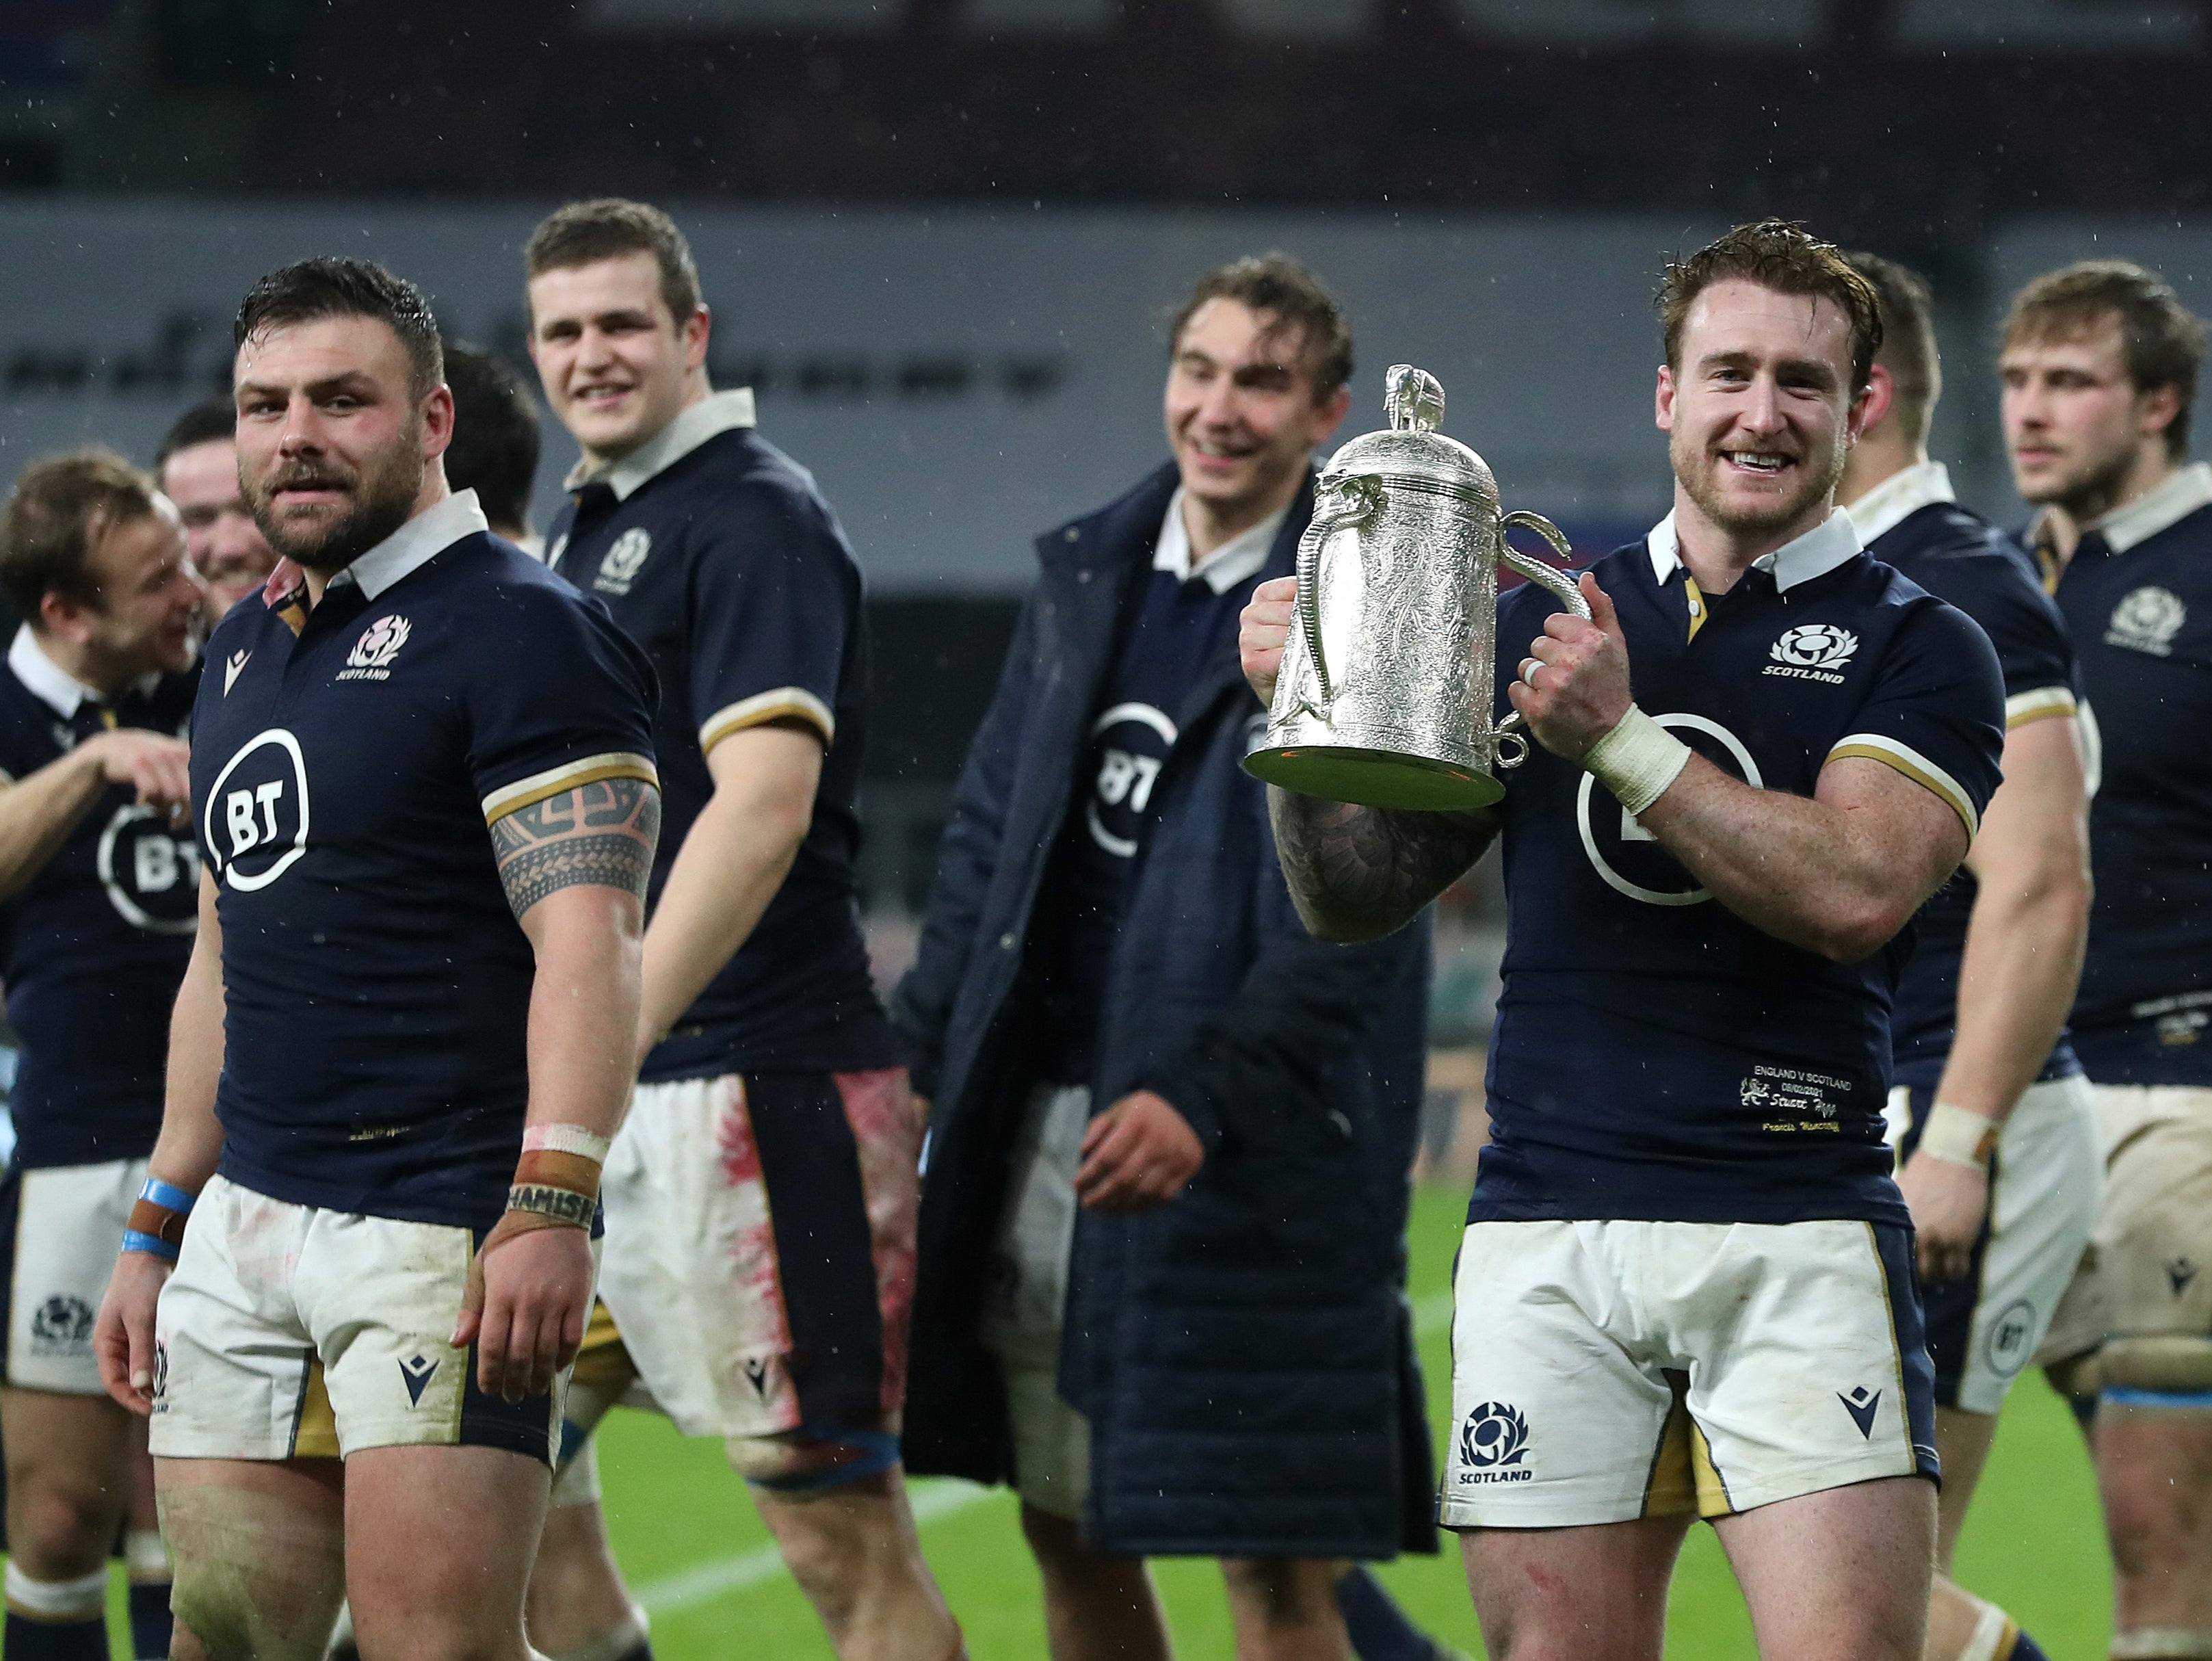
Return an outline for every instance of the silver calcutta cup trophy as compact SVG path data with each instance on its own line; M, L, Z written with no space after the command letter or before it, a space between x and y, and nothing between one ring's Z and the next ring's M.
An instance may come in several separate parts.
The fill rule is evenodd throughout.
M1559 529L1533 512L1501 515L1494 477L1476 452L1439 432L1445 401L1437 380L1410 364L1387 372L1389 429L1355 438L1338 451L1318 480L1315 515L1297 551L1297 601L1267 727L1244 762L1250 774L1287 790L1349 803L1396 809L1450 811L1486 806L1504 794L1496 773L1527 758L1518 713L1492 721L1498 563L1545 586L1578 617L1589 617L1588 603L1561 572L1506 545L1506 528L1531 528L1565 557L1571 548Z

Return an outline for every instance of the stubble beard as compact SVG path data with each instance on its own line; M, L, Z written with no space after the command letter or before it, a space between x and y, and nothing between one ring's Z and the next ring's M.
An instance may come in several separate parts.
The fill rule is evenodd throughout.
M1718 529L1734 535L1764 535L1784 530L1798 522L1814 505L1830 498L1843 474L1846 453L1840 441L1829 452L1805 456L1800 489L1791 496L1773 503L1748 508L1730 502L1717 484L1717 473L1724 463L1710 450L1703 447L1686 456L1686 438L1670 443L1677 480L1705 519Z
M350 508L324 527L294 527L277 514L273 500L274 490L289 480L281 469L269 484L253 490L252 514L264 539L277 553L325 576L337 573L391 536L410 518L426 473L419 447L419 433L411 428L403 439L377 458L373 467L355 483Z
M2022 490L2022 498L2037 506L2053 505L2079 526L2101 517L2118 502L2136 459L2134 449L2124 447L2110 456L2093 462L2075 475L2042 487L2036 495Z

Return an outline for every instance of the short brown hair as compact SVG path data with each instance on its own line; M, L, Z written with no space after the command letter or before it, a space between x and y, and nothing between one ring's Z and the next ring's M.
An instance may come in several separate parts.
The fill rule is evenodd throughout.
M1855 251L1844 256L1850 265L1872 285L1879 299L1884 339L1878 356L1890 374L1895 391L1893 409L1899 429L1911 446L1924 444L1933 409L1942 391L1940 359L1934 332L1932 289L1925 279L1908 267L1870 252Z
M1300 350L1312 379L1316 405L1348 382L1354 370L1352 332L1340 304L1311 270L1279 251L1261 255L1246 257L1211 270L1200 277L1174 318L1170 337L1171 355L1192 316L1204 305L1218 298L1234 301L1255 312L1273 313L1276 328L1295 325L1301 332Z
M2018 344L2074 339L2090 332L2109 317L2119 325L2127 374L2138 394L2171 385L2179 395L2179 411L2165 430L2169 455L2179 457L2186 450L2199 369L2205 353L2204 325L2185 307L2173 289L2154 273L2129 261L2083 260L2033 279L2014 296L2002 338L2004 350Z
M152 478L108 449L88 447L32 463L18 478L0 518L0 587L21 618L36 623L44 597L51 592L91 608L104 608L105 598L86 565L92 545L112 527L156 513L157 490Z
M1845 259L1836 246L1812 236L1801 223L1771 218L1736 226L1706 247L1666 265L1656 301L1662 318L1666 362L1671 368L1680 370L1680 348L1689 311L1698 295L1716 282L1747 280L1779 294L1831 300L1844 313L1850 325L1852 395L1865 387L1884 335L1879 302L1873 287Z
M571 203L550 213L534 230L525 251L526 281L550 270L570 269L639 252L652 252L658 266L662 298L679 329L698 309L702 301L699 275L689 242L670 216L655 206L623 198L606 198Z
M416 286L374 262L352 258L325 256L300 261L264 276L248 290L234 322L234 346L271 329L336 317L365 317L384 323L396 335L408 359L410 396L422 399L443 381L442 345L438 325L427 301Z

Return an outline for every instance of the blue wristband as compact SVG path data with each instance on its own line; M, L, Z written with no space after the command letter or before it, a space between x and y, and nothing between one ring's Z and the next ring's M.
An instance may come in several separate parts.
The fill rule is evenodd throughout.
M123 1235L122 1252L142 1252L155 1256L170 1262L178 1262L181 1249L156 1235L137 1230L126 1230Z
M195 1202L195 1196L186 1191L156 1177L149 1176L144 1182L138 1197L181 1214L189 1214Z

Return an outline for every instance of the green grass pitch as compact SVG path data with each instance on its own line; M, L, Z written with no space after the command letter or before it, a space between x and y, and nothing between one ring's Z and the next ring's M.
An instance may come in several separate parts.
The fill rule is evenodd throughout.
M601 1459L610 1526L627 1576L652 1611L653 1643L659 1661L718 1661L751 1657L828 1661L832 1655L805 1599L781 1567L738 1481L728 1472L714 1442L681 1439L659 1418L617 1410L602 1431ZM1966 1585L2004 1603L2057 1661L2097 1661L2107 1653L2110 1584L2092 1476L2081 1440L2062 1402L2033 1375L2015 1389L1961 1549L1959 1572ZM974 1661L1042 1661L1045 1650L1037 1579L1020 1540L1012 1497L945 1482L917 1482L915 1495L925 1551L967 1634ZM1668 1653L1700 1661L1755 1661L1748 1621L1714 1536L1694 1529L1676 1574L1669 1612ZM1437 1188L1417 1192L1412 1223L1412 1296L1419 1314L1431 1420L1440 1443L1449 1411L1448 1274L1464 1209L1464 1194ZM1380 1571L1398 1597L1431 1632L1474 1655L1480 1646L1450 1536L1441 1556L1405 1559ZM1216 1569L1206 1561L1156 1564L1180 1654L1200 1661L1231 1654L1231 1632ZM112 1630L121 1628L119 1570Z

